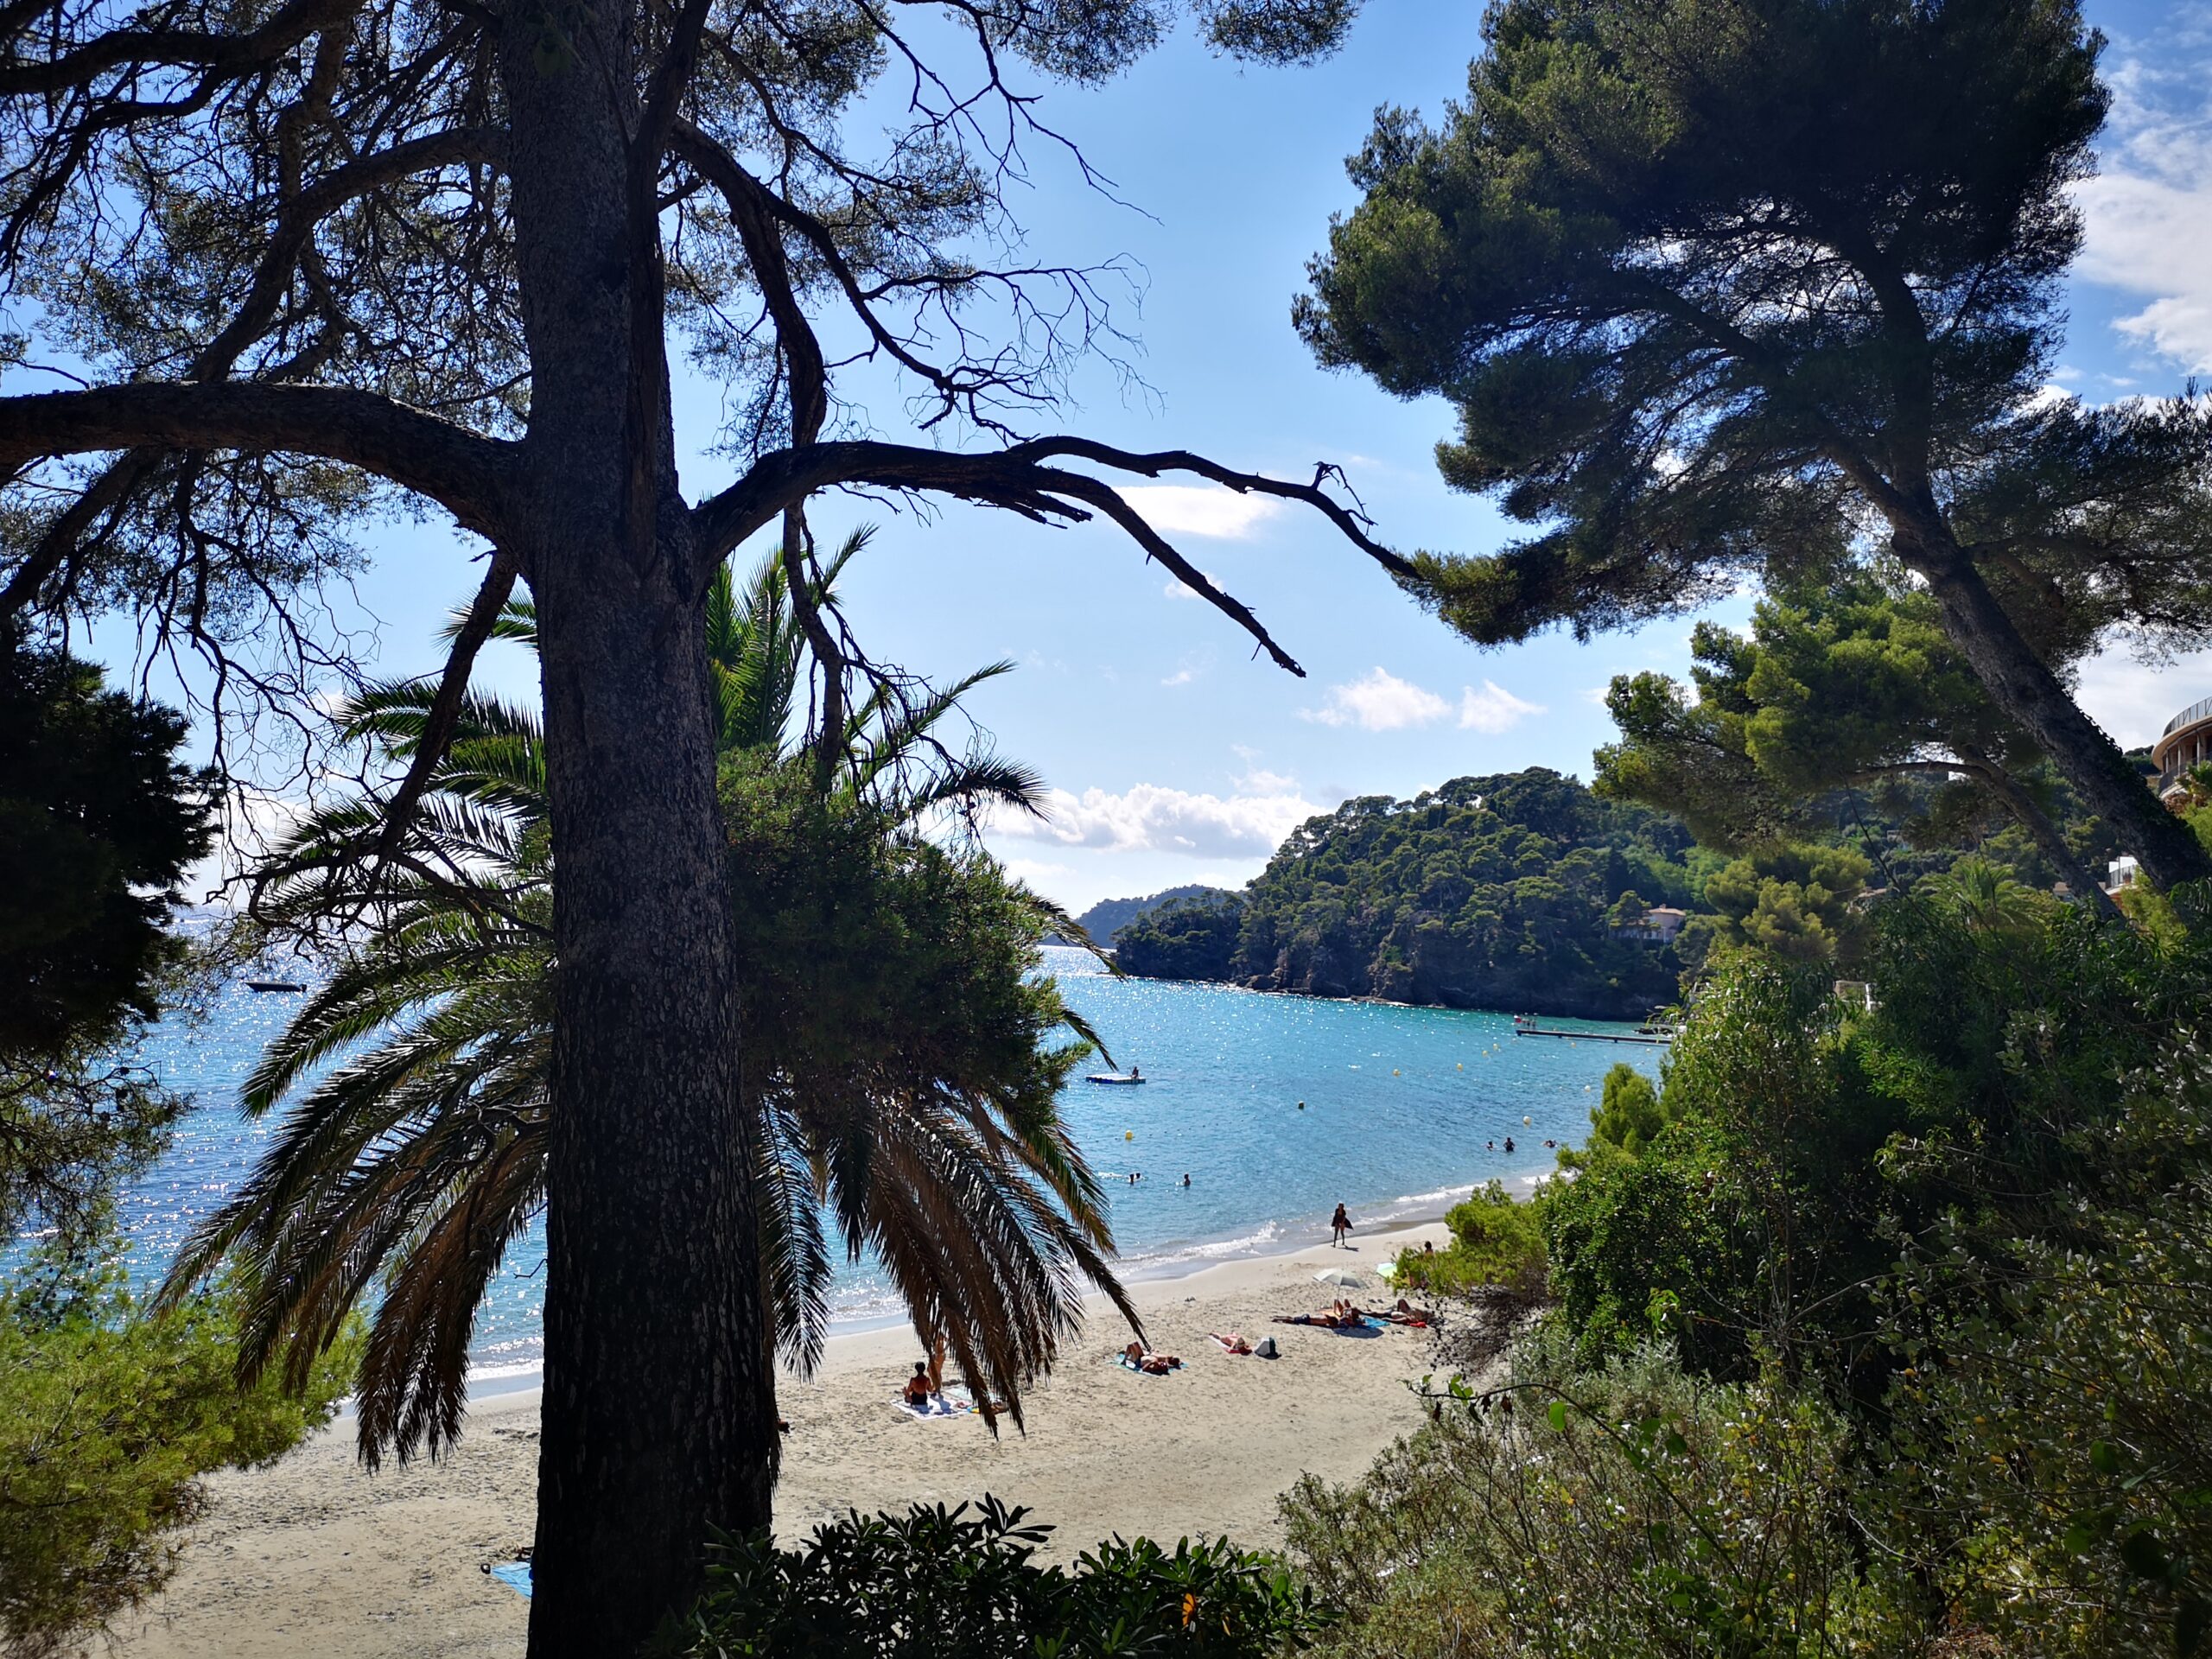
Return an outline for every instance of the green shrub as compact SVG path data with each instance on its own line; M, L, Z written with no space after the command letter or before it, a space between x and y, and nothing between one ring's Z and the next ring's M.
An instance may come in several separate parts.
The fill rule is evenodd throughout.
M1459 1294L1478 1287L1503 1286L1525 1297L1541 1297L1546 1285L1546 1250L1540 1204L1516 1200L1495 1179L1448 1211L1446 1219L1453 1238L1443 1252L1403 1249L1396 1258L1395 1281L1401 1289L1435 1295Z
M0 1293L0 1650L22 1656L69 1650L168 1581L188 1527L206 1510L205 1471L271 1463L334 1414L351 1372L353 1343L343 1340L290 1392L273 1372L245 1387L236 1378L238 1295L229 1293L191 1298L174 1311L149 1315L125 1288L119 1267L61 1268L37 1260Z
M987 1496L976 1508L916 1505L904 1515L849 1516L822 1525L803 1546L784 1548L766 1538L718 1541L712 1553L708 1590L669 1652L719 1659L758 1656L787 1659L1112 1659L1116 1656L1171 1652L1194 1659L1249 1659L1308 1647L1328 1618L1280 1562L1219 1540L1198 1545L1183 1539L1171 1553L1148 1540L1113 1540L1079 1557L1071 1570L1034 1559L1051 1530Z
M2119 1130L2077 1141L2075 1174L2061 1196L2071 1203L2070 1237L2019 1237L1999 1250L1948 1224L1917 1241L1890 1296L1886 1321L1906 1360L1893 1389L1885 1495L1867 1509L1882 1541L2013 1653L2136 1659L2202 1651L2212 1622L2212 1058L2184 1042L2135 1090Z
M1750 1344L1761 1313L1759 1236L1743 1192L1712 1136L1687 1129L1669 1136L1664 1154L1606 1160L1585 1167L1573 1180L1553 1183L1544 1210L1551 1294L1585 1363L1663 1335L1673 1339L1692 1369L1718 1376L1742 1376L1751 1369Z
M1846 1427L1831 1411L1768 1380L1714 1387L1686 1376L1664 1348L1648 1346L1594 1371L1574 1370L1565 1350L1541 1338L1515 1351L1511 1374L1497 1389L1433 1400L1433 1421L1389 1450L1359 1483L1338 1488L1306 1475L1282 1503L1292 1554L1318 1591L1348 1611L1320 1644L1331 1659L1507 1659L1508 1656L1685 1656L1913 1652L1918 1646L1885 1581L1866 1576L1850 1522Z
M1563 1170L1580 1170L1596 1160L1618 1153L1632 1156L1643 1154L1655 1141L1670 1120L1659 1090L1650 1078L1626 1062L1615 1063L1603 1079L1601 1104L1591 1112L1592 1135L1584 1149L1562 1148L1557 1160Z

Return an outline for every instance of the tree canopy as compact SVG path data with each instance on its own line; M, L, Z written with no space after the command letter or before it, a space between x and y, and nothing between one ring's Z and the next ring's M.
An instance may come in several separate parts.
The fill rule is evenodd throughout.
M1365 199L1334 224L1296 321L1324 364L1360 369L1400 396L1443 395L1459 411L1459 435L1437 452L1447 481L1491 495L1529 533L1489 556L1424 556L1417 585L1458 630L1491 645L1566 623L1580 636L1704 603L1748 576L1815 578L1877 553L1910 571L1993 707L2031 738L2161 884L2212 874L2206 852L2145 796L2135 772L2068 696L2056 669L2117 631L2187 640L2212 623L2212 407L2193 395L2093 408L2045 390L2063 324L2057 288L2081 239L2069 187L2086 175L2108 98L2095 73L2101 44L2069 0L1510 0L1491 13L1466 101L1434 128L1388 109L1350 168Z
M64 1249L77 1249L99 1230L111 1189L153 1154L183 1103L126 1056L129 1042L156 1018L181 967L182 943L168 930L184 872L209 845L210 780L179 761L185 726L175 712L105 688L98 667L27 643L20 628L0 623L0 1238L34 1221Z
M187 868L207 851L210 780L179 760L185 724L175 712L104 688L98 667L27 643L19 625L0 625L0 889L10 896L0 919L0 1052L37 1056L108 1039L128 1019L152 1017L158 983L181 952L168 928Z
M1885 801L1916 798L1917 815L1932 823L1994 810L2011 818L2077 895L2109 912L2110 903L2050 804L2039 753L2023 732L1995 709L1941 627L1932 599L1895 578L1864 570L1804 589L1772 590L1755 606L1748 634L1701 621L1692 633L1694 702L1668 677L1649 673L1616 678L1607 700L1622 736L1596 754L1599 790L1681 814L1707 846L1744 849L1811 836L1821 808L1848 790Z

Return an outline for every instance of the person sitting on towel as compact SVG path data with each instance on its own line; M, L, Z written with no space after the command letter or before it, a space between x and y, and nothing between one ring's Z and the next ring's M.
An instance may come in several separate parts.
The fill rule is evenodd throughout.
M902 1400L906 1405L919 1409L926 1409L933 1395L926 1361L916 1361L912 1376L906 1380L902 1391Z

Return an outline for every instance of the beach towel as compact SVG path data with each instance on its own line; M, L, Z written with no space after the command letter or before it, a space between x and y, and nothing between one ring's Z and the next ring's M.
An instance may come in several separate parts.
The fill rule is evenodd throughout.
M910 1417L928 1421L944 1421L974 1414L976 1408L972 1401L964 1395L948 1391L932 1396L925 1405L913 1405L901 1397L896 1402L899 1409Z
M512 1587L527 1600L532 1593L531 1566L528 1560L518 1560L489 1567L486 1570L491 1577Z
M1115 1356L1114 1363L1121 1368L1135 1375L1148 1376L1159 1376L1171 1374L1166 1372L1147 1371L1139 1364L1129 1360L1125 1353ZM1174 1370L1185 1369L1179 1362Z

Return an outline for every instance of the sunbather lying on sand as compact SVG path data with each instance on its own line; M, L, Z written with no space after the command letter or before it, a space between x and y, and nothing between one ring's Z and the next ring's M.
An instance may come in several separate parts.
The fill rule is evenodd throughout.
M1211 1332L1211 1338L1218 1343L1230 1353L1235 1355L1250 1355L1253 1351L1252 1344L1240 1334L1233 1332L1225 1333L1218 1332Z
M1178 1357L1145 1351L1138 1342L1133 1341L1122 1351L1122 1362L1128 1368L1148 1375L1163 1376L1183 1366L1183 1363Z
M1312 1325L1334 1329L1346 1329L1357 1326L1364 1323L1361 1314L1355 1309L1347 1312L1339 1307L1309 1314L1281 1315L1271 1316L1273 1322L1292 1325Z
M1421 1327L1430 1325L1434 1319L1434 1311L1415 1307L1402 1297L1392 1308L1386 1310L1362 1310L1366 1317L1396 1325Z

